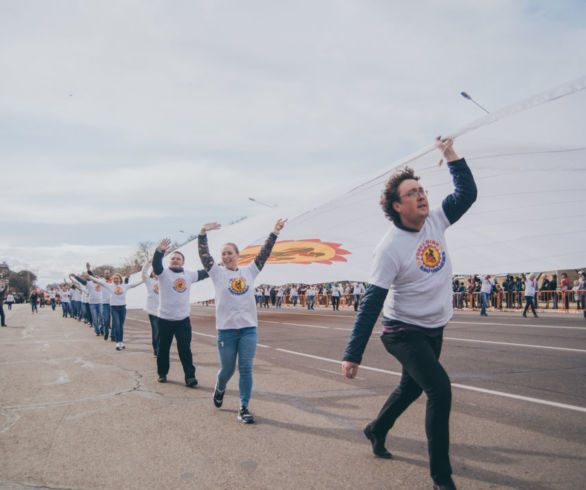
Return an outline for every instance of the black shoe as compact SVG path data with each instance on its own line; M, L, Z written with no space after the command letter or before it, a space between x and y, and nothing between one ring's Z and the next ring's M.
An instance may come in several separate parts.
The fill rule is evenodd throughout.
M373 452L377 457L385 459L392 459L392 454L385 448L384 443L384 439L379 439L372 431L370 424L365 427L363 431L366 437L371 441L372 447Z
M221 391L216 387L214 391L213 398L214 405L218 408L222 407L223 402L223 398L226 390L222 391Z
M167 376L165 375L159 375L158 380L159 383L166 383L167 381Z
M107 330L104 335L104 339L105 341L108 340L108 339L109 334Z
M536 314L534 314L534 318L538 318L538 315Z
M521 315L525 318L527 318L526 313L524 313Z
M247 407L241 406L238 413L237 420L245 424L251 424L255 422L253 415L249 412Z
M434 487L433 485L434 490L456 490L456 487L451 477L449 477L449 479L444 481L443 483L435 483L434 481Z
M196 388L198 384L198 382L196 378L194 377L190 378L187 378L185 381L185 385L188 387L192 388Z

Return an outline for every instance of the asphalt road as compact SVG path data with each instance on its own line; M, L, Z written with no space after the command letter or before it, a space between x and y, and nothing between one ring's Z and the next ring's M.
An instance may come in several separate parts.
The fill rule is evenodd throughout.
M431 488L424 429L425 395L411 406L388 435L387 446L395 458L389 462L374 458L361 429L375 414L398 381L400 366L384 349L375 328L356 379L348 380L340 374L340 358L352 327L354 311L272 309L259 311L259 343L255 363L255 383L251 408L259 423L247 427L237 423L237 374L229 384L224 406L219 411L210 403L217 366L213 307L197 306L192 308L193 349L200 386L196 391L185 387L175 348L167 385L157 383L146 314L137 310L128 312L125 333L126 351L118 352L84 325L45 308L33 317L26 307L16 308L8 315L8 328L0 330L0 485L5 488ZM582 489L586 480L586 321L579 315L551 314L525 319L518 314L490 313L486 319L471 313L457 313L445 332L442 362L452 380L451 452L454 478L459 488Z

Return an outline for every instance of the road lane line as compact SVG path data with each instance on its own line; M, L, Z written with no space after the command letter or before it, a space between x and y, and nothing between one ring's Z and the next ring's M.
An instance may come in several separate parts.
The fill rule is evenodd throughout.
M492 390L485 389L477 387L455 383L451 383L452 387L501 397L524 401L532 403L566 409L586 413L586 407L582 407L573 405L566 404L530 397ZM284 349L276 348L277 351L332 363L340 364L341 361ZM397 376L401 376L401 373L362 365L360 367L361 370L367 370Z
M473 386L455 383L451 383L452 387L475 392L517 400L524 401L531 403L559 408L586 413L586 407L583 407L555 402L541 399L508 393L494 390L490 390ZM313 359L331 363L340 364L340 360L327 358L285 349L275 348L274 350L285 353ZM401 376L401 373L369 366L361 365L360 369L379 373L388 374L395 376ZM215 338L215 336L207 334L202 334L198 332L193 332L197 334ZM132 318L134 320L145 323L149 323L148 321ZM270 346L262 346L264 347L271 348ZM522 343L518 345L524 346Z
M507 346L515 346L527 348L534 348L563 351L574 352L586 353L586 350L580 349L558 347L538 345L505 342L469 339L447 337L444 337L444 340L458 341L463 342L469 342L491 344Z
M499 326L515 327L530 328L539 328L556 329L579 330L586 330L586 327L577 327L563 326L549 325L545 325L525 324L527 325L519 324L504 323L490 322L481 322L483 321L476 322L450 321L449 324L479 325L486 326L484 325Z
M444 337L444 340L456 341L474 343L499 345L517 347L542 349L569 352L573 352L586 353L586 349L581 349L558 347L538 345L517 343L504 342L472 339L468 339L448 337ZM274 321L269 321L263 320L264 323L269 323L281 325L297 326L309 328L331 330L350 331L353 329L347 329L339 327L331 327L316 325ZM147 321L130 317L130 319L145 323L150 323ZM207 336L216 338L212 334ZM193 333L198 333L194 331Z

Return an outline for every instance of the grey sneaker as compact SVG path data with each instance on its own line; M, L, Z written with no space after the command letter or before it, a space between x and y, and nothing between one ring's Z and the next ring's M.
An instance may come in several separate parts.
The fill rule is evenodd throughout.
M214 405L218 408L222 407L223 402L223 398L225 393L225 390L221 391L216 387L214 391L213 398Z
M253 415L249 412L247 407L241 406L238 413L237 420L242 422L243 423L247 424L251 424L255 422Z
M188 387L192 388L196 388L198 384L198 382L196 378L194 377L190 378L187 378L185 381L185 385Z

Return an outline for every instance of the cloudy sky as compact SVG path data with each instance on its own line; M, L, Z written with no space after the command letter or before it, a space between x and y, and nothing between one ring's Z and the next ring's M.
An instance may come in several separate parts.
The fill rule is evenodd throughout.
M583 1L457 0L406 2L377 0L245 1L132 1L0 0L0 169L3 181L0 196L0 261L6 261L13 270L29 269L37 273L41 287L83 267L84 263L118 265L136 249L138 242L169 237L180 242L208 221L230 222L268 209L247 199L284 206L301 204L346 189L429 143L436 135L453 131L484 114L479 108L459 95L463 89L491 112L584 74L586 63L586 5Z

